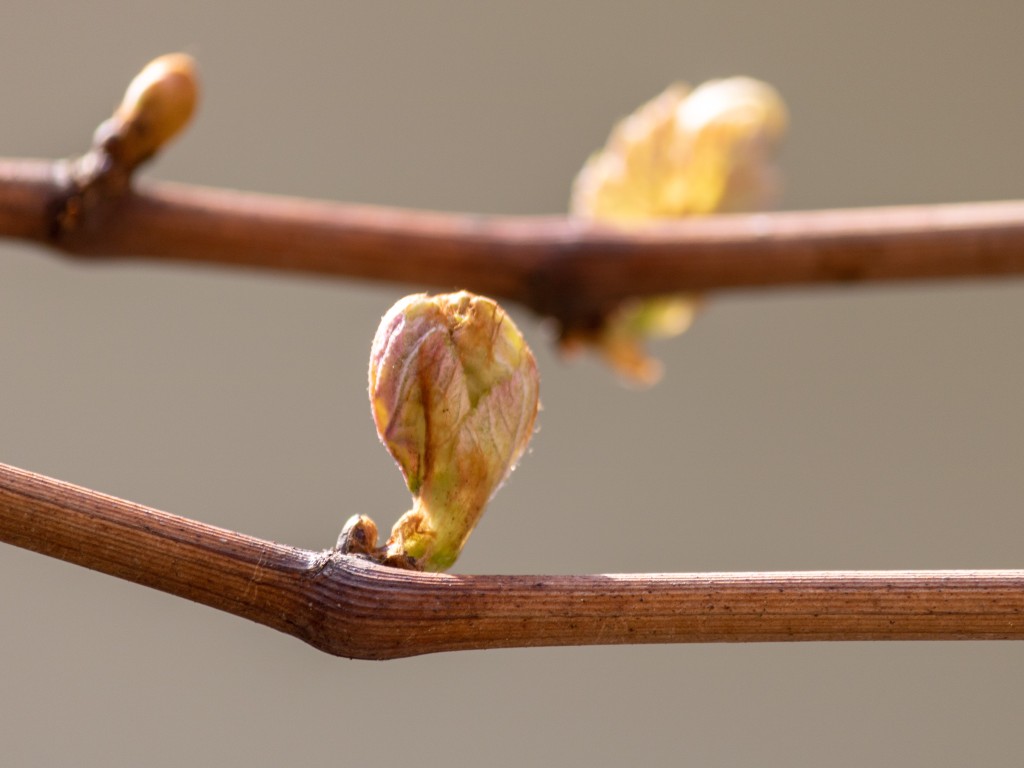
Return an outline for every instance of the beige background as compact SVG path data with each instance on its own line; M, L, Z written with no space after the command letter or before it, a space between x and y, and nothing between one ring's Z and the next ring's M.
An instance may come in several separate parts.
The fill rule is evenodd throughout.
M570 179L616 118L673 81L745 73L773 82L788 100L794 123L785 154L788 208L1012 198L1024 195L1021 2L774 3L770 2L528 2L48 3L5 0L0 16L0 154L51 157L79 152L138 67L154 55L183 48L200 58L206 98L196 125L150 172L153 177L352 201L479 212L546 213L564 210ZM181 600L6 546L0 548L0 760L6 765L441 765L1019 766L1024 645L1004 643L665 646L475 652L373 664L330 658L286 636ZM544 412L531 455L496 500L457 567L461 572L564 572L1022 566L1024 286L1010 281L724 296L685 338L661 346L668 378L652 393L629 392L592 361L566 365L553 356L542 324L513 308L542 365ZM27 246L0 244L0 460L229 528L314 549L330 545L347 515L363 511L387 526L408 504L398 473L375 439L365 400L365 360L378 318L406 288L141 264L78 266Z

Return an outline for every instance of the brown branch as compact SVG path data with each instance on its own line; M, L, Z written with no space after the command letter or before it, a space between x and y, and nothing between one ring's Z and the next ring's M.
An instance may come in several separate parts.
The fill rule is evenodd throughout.
M591 320L625 297L667 293L916 279L997 276L1024 273L1024 201L714 216L626 230L566 217L512 217L433 213L342 204L167 184L127 191L109 203L94 223L83 221L73 231L63 231L54 215L72 192L64 166L43 161L0 160L0 236L28 239L80 257L144 257L334 275L471 291L517 302L571 325Z
M734 573L558 576L468 576L429 574L388 568L332 551L314 552L276 544L161 512L0 464L0 540L183 597L241 616L297 637L326 652L354 658L383 659L452 650L561 645L745 641L948 639L1024 639L1024 571L943 571Z

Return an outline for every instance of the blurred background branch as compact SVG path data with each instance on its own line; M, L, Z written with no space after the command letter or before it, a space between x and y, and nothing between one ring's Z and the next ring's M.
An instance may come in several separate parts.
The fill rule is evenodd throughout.
M624 299L678 292L742 290L943 278L1000 277L1024 273L1024 201L720 215L625 228L569 217L525 217L435 213L254 194L165 183L145 185L96 208L104 214L99 222L82 221L73 232L62 232L53 217L70 190L58 164L43 161L0 159L0 236L27 239L77 257L148 258L319 274L443 288L458 287L523 305L570 326L587 321Z

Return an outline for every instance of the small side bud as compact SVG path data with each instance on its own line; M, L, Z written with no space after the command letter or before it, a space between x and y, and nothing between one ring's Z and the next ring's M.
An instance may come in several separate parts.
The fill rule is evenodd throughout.
M395 524L385 550L385 563L411 562L423 570L441 571L453 564L488 502L523 455L531 437L539 404L539 378L533 354L509 316L492 300L464 292L439 296L415 295L401 300L383 317L372 346L369 373L369 395L378 435L398 464L414 497L414 507Z
M374 521L363 515L353 515L346 522L337 540L336 549L343 554L355 554L369 556L375 556L377 552L378 529Z
M133 79L113 117L99 129L97 138L110 144L116 142L117 160L131 169L152 155L186 126L194 112L198 99L199 89L195 61L184 53L166 54L153 60ZM108 150L114 153L115 147L109 145Z

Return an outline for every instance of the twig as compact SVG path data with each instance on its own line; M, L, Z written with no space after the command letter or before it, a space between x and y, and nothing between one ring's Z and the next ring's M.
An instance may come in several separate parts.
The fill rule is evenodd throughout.
M0 236L28 239L80 257L144 257L333 275L445 288L460 288L520 303L571 326L589 322L623 298L664 293L917 279L998 276L1024 273L1024 205L1023 201L714 216L626 230L566 217L512 217L433 213L352 205L167 184L126 191L103 210L102 224L63 232L54 216L71 192L63 166L45 161L0 160Z
M384 659L443 651L529 646L730 641L1024 639L1024 571L937 571L734 573L557 576L468 576L429 574L388 568L333 551L313 552L264 541L127 502L0 464L0 540L209 605L290 634L326 652L351 658Z

